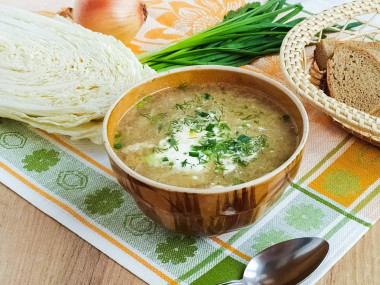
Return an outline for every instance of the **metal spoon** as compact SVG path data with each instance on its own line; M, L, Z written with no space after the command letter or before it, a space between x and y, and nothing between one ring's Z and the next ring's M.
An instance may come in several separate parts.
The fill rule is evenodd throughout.
M311 274L322 262L326 256L329 250L329 246L328 242L320 238L314 237L308 237L304 238L299 238L286 241L276 244L264 250L252 258L245 269L242 280L232 280L219 285L257 285L261 284L270 285L294 285L299 283Z

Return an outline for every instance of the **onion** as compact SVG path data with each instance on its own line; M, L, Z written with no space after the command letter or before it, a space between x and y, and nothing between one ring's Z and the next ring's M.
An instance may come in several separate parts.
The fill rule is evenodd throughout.
M147 11L146 6L142 0L76 0L73 12L73 21L91 30L105 34L111 35L120 40L126 45L133 39L147 18Z

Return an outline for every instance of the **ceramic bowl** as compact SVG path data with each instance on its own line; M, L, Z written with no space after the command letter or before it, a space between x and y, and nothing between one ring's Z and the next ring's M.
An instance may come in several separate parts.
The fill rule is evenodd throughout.
M306 112L302 104L293 93L277 82L262 75L238 68L217 66L195 66L176 69L161 73L130 89L111 106L104 120L103 137L113 170L119 182L134 199L141 210L148 216L160 224L175 232L193 235L216 235L247 226L253 223L269 209L278 199L297 173L302 158L304 147L308 132L308 121ZM118 122L125 112L143 97L167 87L176 87L184 83L201 84L210 82L224 82L252 87L261 92L266 94L281 105L294 120L299 132L299 143L292 156L284 163L273 171L259 178L240 185L209 189L197 189L172 186L157 182L142 176L131 169L120 160L113 151L113 140Z

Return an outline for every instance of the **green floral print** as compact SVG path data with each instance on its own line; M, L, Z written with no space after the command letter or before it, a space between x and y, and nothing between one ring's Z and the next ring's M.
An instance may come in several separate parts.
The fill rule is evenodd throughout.
M29 171L34 171L40 173L44 171L47 171L50 167L54 166L58 163L60 159L59 154L58 152L54 150L40 149L41 150L32 151L34 152L30 155L26 155L22 161L25 165L22 167Z
M155 252L158 253L158 258L164 263L170 262L174 264L178 264L186 262L188 257L193 257L197 249L196 242L195 238L184 236L183 237L177 236L169 236L166 238L166 242L158 243Z
M337 170L337 171L327 174L323 185L326 190L336 195L341 197L345 197L353 194L361 189L360 184L361 182L359 177L346 170Z
M105 215L113 212L113 210L120 207L124 201L123 197L123 193L119 190L112 190L106 187L102 188L102 189L95 191L95 193L88 195L84 201L86 208L90 213L95 214Z
M318 230L322 226L325 215L320 208L315 207L311 204L302 203L302 204L292 206L286 213L285 220L289 226L291 226L301 231L308 232L313 229Z
M266 232L261 233L256 237L254 239L255 243L251 246L256 252L257 253L277 243L287 240L291 239L292 237L288 235L284 232L281 230L275 230L273 229Z

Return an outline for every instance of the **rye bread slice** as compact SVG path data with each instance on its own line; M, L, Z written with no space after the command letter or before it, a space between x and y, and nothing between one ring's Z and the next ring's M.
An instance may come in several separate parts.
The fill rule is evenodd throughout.
M379 104L372 109L369 113L372 115L379 117L380 117L380 101Z
M323 71L327 69L327 63L329 59L333 57L334 49L335 45L342 43L343 44L348 44L365 49L371 51L375 56L380 58L380 42L373 42L351 41L340 41L335 38L327 38L317 43L314 52L314 58L320 70Z
M374 110L380 102L380 58L375 45L371 45L371 48L363 48L363 44L356 44L357 43L341 43L335 44L333 56L327 63L327 82L330 93L330 96L348 105L357 109L368 113Z
M332 57L334 49L335 44L339 42L334 38L327 38L317 43L314 52L314 58L320 70L323 71L327 69L327 61Z

